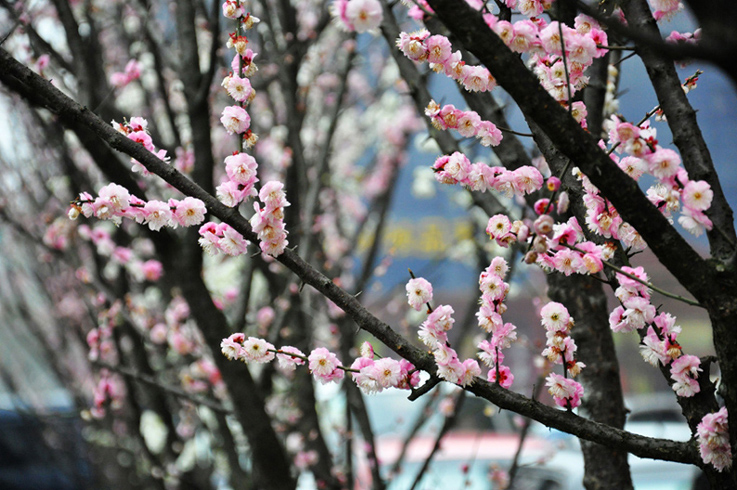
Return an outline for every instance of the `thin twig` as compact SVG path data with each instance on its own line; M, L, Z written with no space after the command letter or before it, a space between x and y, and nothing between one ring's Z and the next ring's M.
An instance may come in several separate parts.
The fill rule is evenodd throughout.
M92 364L118 373L144 383L151 385L176 396L200 405L206 406L215 411L227 414L231 414L233 411L219 403L205 398L188 393L181 389L164 384L152 377L138 372L131 369L120 366L116 366L100 361L92 361Z

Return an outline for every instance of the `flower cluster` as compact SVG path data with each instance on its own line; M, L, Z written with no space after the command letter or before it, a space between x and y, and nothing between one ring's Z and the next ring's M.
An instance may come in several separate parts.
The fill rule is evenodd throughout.
M283 220L285 207L290 205L283 190L283 183L276 181L270 181L264 185L259 193L259 198L264 205L262 210L258 203L254 203L255 212L250 221L252 228L258 235L261 251L266 254L275 257L283 253L288 243L286 239L287 233Z
M541 214L532 225L536 234L532 244L532 249L525 257L526 262L531 263L535 262L546 270L555 270L567 276L574 273L581 274L595 274L602 270L604 261L610 258L614 250L609 244L598 245L589 241L585 241L583 232L576 218L572 216L566 223L555 223L552 217L547 214Z
M421 341L430 348L438 367L437 374L440 378L452 383L456 383L462 386L466 386L472 383L475 376L479 376L481 372L478 362L473 359L459 360L457 352L449 346L447 333L452 329L454 322L453 316L454 310L450 305L442 305L433 309L430 304L426 303L428 307L428 314L427 318L420 327L418 335ZM407 286L408 291L415 287L417 280L413 278ZM412 300L409 294L408 300Z
M450 41L443 35L432 35L425 29L412 33L402 32L396 42L397 46L407 58L417 62L428 62L434 71L442 73L458 82L467 90L473 92L483 92L492 90L496 85L496 81L486 67L480 66L468 65L464 62L460 51L453 52Z
M686 397L690 397L700 392L700 386L697 381L698 373L702 371L700 367L700 359L692 355L683 355L675 359L671 364L671 378L674 382L672 388L678 396Z
M718 412L705 415L697 427L697 440L699 444L699 449L702 459L705 463L712 464L719 472L732 467L732 456L729 438L728 425L728 413L726 407L722 407Z
M102 369L100 373L100 378L94 389L93 396L93 406L90 411L91 416L98 419L104 418L107 408L118 409L122 407L126 396L126 391L124 382L119 376L115 375L106 369Z
M218 199L228 207L235 207L245 200L258 195L265 207L261 209L259 203L254 203L255 213L249 223L258 235L262 252L274 256L280 255L288 243L286 239L287 234L283 221L283 208L289 205L283 190L283 184L275 181L268 182L258 194L256 190L258 165L256 159L242 151L244 147L249 148L256 142L257 137L250 129L250 118L244 106L256 96L248 78L258 70L253 62L254 53L247 48L248 40L242 33L260 20L250 14L245 12L240 2L228 0L223 5L223 13L228 18L235 19L238 23L236 32L230 34L228 46L237 52L232 64L233 71L223 80L222 85L237 104L224 108L221 121L228 134L240 134L239 151L225 158L225 163L227 179L218 186L216 190ZM222 251L230 255L244 254L248 243L238 232L226 225L207 224L200 229L200 244L210 253Z
M110 84L115 87L121 88L124 87L133 81L139 79L141 75L141 63L132 58L126 65L123 72L115 72L110 77Z
M235 55L231 64L232 72L225 77L221 84L228 94L236 103L223 109L220 120L228 134L237 134L239 138L239 150L242 151L243 147L250 148L257 141L257 137L250 129L251 119L245 107L256 95L248 77L256 73L257 67L253 61L256 54L248 46L249 41L243 33L259 22L258 18L245 11L240 1L226 0L223 4L223 13L225 17L236 21L236 31L229 34L227 46L235 51ZM241 185L248 186L247 182L234 181L229 171L228 176L234 187ZM255 177L255 159L251 169ZM243 161L238 161L237 164L244 165Z
M483 146L498 146L502 139L502 133L492 122L481 120L480 116L474 111L464 111L456 108L452 105L444 105L442 108L432 99L425 110L425 115L431 118L431 122L433 126L440 130L455 129L464 137L474 137L478 138Z
M119 360L119 355L113 335L113 330L118 322L119 316L122 309L122 303L119 301L115 301L106 309L101 311L98 320L98 327L90 330L87 334L86 341L89 348L88 359L93 362L99 360L112 365L117 365Z
M563 102L588 84L588 77L583 73L592 63L594 59L602 56L606 53L607 35L594 20L584 15L577 16L573 28L555 21L547 23L542 17L520 20L513 23L498 18L492 14L485 14L484 18L489 26L512 51L519 53L527 53L530 57L530 64L542 85L556 100ZM523 10L535 16L542 5L535 2L521 2L517 5L532 6Z
M645 361L654 366L657 367L659 363L666 367L673 360L681 356L682 349L677 340L677 336L681 331L681 327L675 324L676 319L668 313L663 312L654 317L653 324L648 326L646 335L642 338L642 342L639 348L640 353Z
M638 232L628 223L624 222L614 207L578 168L574 166L573 173L582 184L584 191L583 201L586 208L586 224L589 230L603 237L622 241L625 247L635 250L644 250L647 245Z
M476 314L479 327L491 335L491 340L482 340L477 346L480 351L477 357L490 369L487 378L491 382L495 382L504 388L510 388L515 378L508 366L503 365L504 357L502 349L509 348L513 342L517 339L516 328L512 323L504 323L501 316L507 309L504 300L509 290L509 284L503 281L509 268L506 262L502 257L495 257L487 268L479 276L479 288L481 292L480 307Z
M199 243L205 252L212 255L222 252L231 256L238 256L246 253L249 242L238 232L229 225L225 223L218 223L209 222L200 227L199 232L200 236Z
M671 378L673 382L672 388L678 396L690 397L699 392L700 388L697 380L698 374L701 370L699 357L684 354L676 338L681 331L680 326L675 325L676 318L667 313L657 314L656 308L650 303L651 294L649 289L644 283L648 283L648 277L643 268L622 267L622 271L639 279L639 281L620 273L615 274L620 286L614 292L621 304L610 313L609 322L611 329L615 332L629 332L647 327L647 333L643 336L640 351L645 361L656 367L659 363L666 367L670 364Z
M683 4L678 0L649 0L650 5L654 9L653 16L656 20L667 18L672 16L683 8Z
M249 154L236 152L225 158L227 180L220 184L216 189L217 198L224 204L229 207L235 207L246 199L257 195L255 185L258 181L257 174L257 169L258 165L255 159Z
M670 220L673 213L680 211L679 224L689 232L697 236L712 228L712 223L705 213L711 205L713 193L709 184L705 181L691 181L686 171L681 165L681 158L675 151L659 146L656 137L656 130L646 121L638 126L619 119L614 115L607 123L609 127L609 140L613 150L626 156L611 155L613 159L623 171L635 180L646 174L652 175L657 181L647 190L647 198ZM583 185L587 188L587 222L592 230L605 236L609 234L615 238L623 233L619 228L624 224L610 205L610 210L606 210L606 205L590 182ZM699 74L688 78L684 84L684 90L693 85ZM627 226L625 223L625 244ZM603 220L598 218L599 214L603 216Z
M121 124L113 120L111 124L118 132L124 135L128 138L143 145L149 151L163 161L168 163L169 159L167 155L167 151L163 149L156 150L152 139L147 130L148 124L147 120L141 117L131 117L130 121L125 121ZM132 158L131 160L133 164L132 171L139 172L145 176L150 174L146 168L136 160Z
M483 192L493 189L509 197L513 195L522 196L539 190L543 184L543 177L536 168L529 166L522 166L512 171L496 166L492 167L482 162L471 163L469 159L463 153L455 152L450 155L445 155L437 158L433 166L436 180L441 183L448 184L462 184L475 191Z
M615 290L615 295L621 304L610 313L609 322L611 329L615 332L629 332L640 329L653 322L656 315L656 309L650 302L651 294L649 288L643 284L648 282L648 276L642 267L633 268L629 267L622 267L623 271L641 280L639 281L618 273L616 277L620 286Z
M513 222L504 214L497 214L489 219L485 232L489 235L490 239L495 240L498 245L506 248L511 244L518 241L522 243L526 242L529 235L529 227L523 221L517 220Z
M688 32L682 33L674 30L667 36L666 41L674 43L679 43L679 42L691 44L696 44L701 38L701 29L699 28L692 33Z
M575 322L563 304L555 302L550 302L541 309L541 322L546 330L546 347L541 354L553 363L564 365L564 376L552 373L546 378L546 385L558 406L569 408L575 408L580 405L581 397L583 393L583 387L573 379L586 366L582 363L575 360L575 354L577 347L569 333Z
M381 3L377 0L333 0L330 7L330 12L332 16L343 29L349 32L356 32L360 33L377 30L383 19L383 15Z
M393 387L401 389L410 389L419 385L419 373L410 362L404 359L397 360L390 358L382 358L374 361L374 351L370 343L364 342L361 349L361 356L354 361L351 366L353 380L364 393L369 394L380 392L387 388Z
M139 282L148 281L154 282L159 280L163 272L163 265L157 260L152 259L144 260L147 253L145 246L124 247L116 245L107 229L101 225L91 228L86 225L80 225L77 230L80 238L91 241L96 248L97 253L102 257L108 257L110 261L103 270L103 274L108 278L117 276L119 267L123 267L130 275L132 279Z
M165 226L175 228L179 226L187 227L196 225L202 222L207 211L205 205L201 200L191 197L187 197L182 200L170 199L166 202L156 200L144 201L129 193L127 189L117 184L111 183L100 189L97 198L86 192L81 193L77 199L73 202L68 214L71 219L75 219L81 214L88 218L93 216L99 219L111 221L117 225L121 223L123 218L129 218L140 224L146 224L152 230L157 231Z
M379 392L386 388L411 389L419 384L419 374L412 364L403 359L399 361L389 358L374 359L373 347L366 341L361 349L361 356L354 361L350 368L343 366L337 356L324 347L317 347L308 356L293 346L286 346L276 349L274 345L261 338L253 337L246 338L243 333L236 333L221 341L221 351L229 360L238 360L248 363L267 363L277 359L279 368L284 374L293 371L297 366L307 364L311 373L320 383L338 382L344 378L346 372L351 372L353 380L361 390L368 394Z

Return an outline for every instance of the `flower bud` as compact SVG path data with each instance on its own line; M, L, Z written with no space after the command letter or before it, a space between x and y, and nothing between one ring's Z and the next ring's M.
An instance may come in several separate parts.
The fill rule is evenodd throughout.
M544 236L536 236L533 242L533 250L539 253L546 253L548 250L548 245L547 241Z
M545 214L538 217L533 225L535 232L540 235L549 235L552 231L554 222L553 218L549 215Z
M546 185L548 190L552 192L558 190L560 186L561 182L560 179L554 176L552 176L548 178L547 183Z

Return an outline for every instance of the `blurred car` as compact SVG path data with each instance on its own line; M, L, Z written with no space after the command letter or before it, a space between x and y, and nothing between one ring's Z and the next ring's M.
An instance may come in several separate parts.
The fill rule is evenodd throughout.
M77 490L90 488L91 480L90 469L84 457L84 445L80 431L80 420L65 399L55 399L44 408L43 415L36 413L14 399L14 395L3 394L0 398L0 490Z
M446 435L416 489L421 490L453 489L488 490L495 488L490 478L492 469L508 470L519 445L519 436L515 427L516 415L495 409L486 401L471 397L465 400L458 417L460 426ZM370 414L375 420L377 429L376 450L382 472L389 490L405 490L411 488L425 460L431 451L444 417L435 409L426 415L425 427L408 445L401 470L396 475L389 472L400 453L412 421L422 414L422 401L408 402L404 392L389 393L367 399ZM584 462L577 438L535 423L525 440L517 475L510 488L514 490L583 490ZM627 399L626 404L631 410L626 427L628 431L646 436L686 441L692 436L672 393ZM701 490L709 487L699 467L679 463L639 458L630 454L629 461L635 490ZM359 473L364 482L357 488L369 488L365 470Z
M559 450L549 459L539 464L522 467L509 490L583 490L584 462L578 441L575 437L550 429L551 438L563 442L564 449ZM625 403L630 412L624 430L644 436L682 441L688 441L691 437L691 432L672 393L658 393L626 398ZM640 458L629 454L628 461L635 490L701 490L710 488L703 472L696 466L666 461Z

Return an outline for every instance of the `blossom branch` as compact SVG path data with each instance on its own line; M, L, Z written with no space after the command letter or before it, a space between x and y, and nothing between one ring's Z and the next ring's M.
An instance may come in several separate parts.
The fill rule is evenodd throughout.
M712 295L709 285L713 283L712 270L699 255L648 200L640 190L636 182L619 170L615 163L600 149L592 136L583 130L580 126L547 92L519 58L488 27L479 14L470 7L450 0L430 0L430 4L454 34L492 71L498 82L516 101L527 118L539 124L562 153L572 160L612 202L622 217L639 231L651 247L658 258L699 301ZM684 261L690 263L692 267L683 267Z
M236 210L225 206L171 166L167 165L140 145L120 134L86 108L70 99L46 81L15 60L4 50L0 49L0 80L4 82L9 79L43 95L47 107L55 113L63 124L73 127L87 127L112 147L127 154L140 162L148 169L185 194L200 199L205 202L211 214L226 222L249 240L256 241L257 237L244 217ZM478 378L466 390L495 403L498 406L535 419L548 426L594 442L619 447L638 456L701 465L701 461L694 446L690 444L641 436L588 420L571 413L562 412ZM364 329L415 366L434 375L437 367L432 356L413 345L365 309L356 298L341 289L331 280L308 264L292 251L287 250L276 259L346 312L360 328Z

